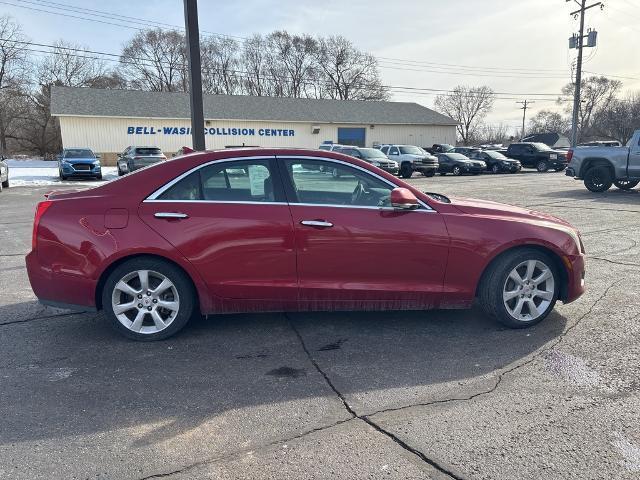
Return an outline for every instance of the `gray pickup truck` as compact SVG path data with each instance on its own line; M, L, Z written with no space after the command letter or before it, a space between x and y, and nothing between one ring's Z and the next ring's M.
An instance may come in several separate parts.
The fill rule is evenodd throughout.
M570 161L565 174L579 180L583 180L587 189L593 192L605 192L613 185L624 190L629 190L640 184L640 129L636 131L625 147L578 147L569 151L568 156Z

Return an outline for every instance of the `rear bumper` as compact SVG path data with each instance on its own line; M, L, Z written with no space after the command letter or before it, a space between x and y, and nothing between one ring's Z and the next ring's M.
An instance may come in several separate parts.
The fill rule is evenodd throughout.
M85 277L55 272L41 264L35 251L31 251L25 258L29 280L34 293L41 303L66 308L72 307L77 310L96 310L95 297L96 282Z
M567 273L568 281L566 294L563 303L570 303L578 299L585 291L585 259L584 255L575 255L573 256L564 256L563 261L565 265Z

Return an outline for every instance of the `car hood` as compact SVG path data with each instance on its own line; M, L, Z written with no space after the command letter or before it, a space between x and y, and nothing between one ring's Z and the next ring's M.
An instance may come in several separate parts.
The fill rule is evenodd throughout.
M450 203L464 213L474 215L496 217L505 217L553 224L573 229L573 226L566 221L555 216L533 210L506 204L484 200L466 198L452 197Z

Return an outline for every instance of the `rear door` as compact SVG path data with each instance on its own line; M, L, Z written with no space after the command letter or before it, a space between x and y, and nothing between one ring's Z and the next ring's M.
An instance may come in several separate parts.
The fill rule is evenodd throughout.
M280 179L276 172L273 158L251 158L213 161L179 177L149 197L140 207L139 214L145 222L178 249L200 272L214 298L257 301L260 309L295 309L297 297L297 284L294 236L291 217Z

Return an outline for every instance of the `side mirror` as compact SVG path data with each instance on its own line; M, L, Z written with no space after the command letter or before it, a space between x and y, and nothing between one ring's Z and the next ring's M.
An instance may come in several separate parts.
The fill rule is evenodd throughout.
M419 204L417 199L413 193L408 189L399 187L392 190L390 197L390 201L391 205L394 209L401 210L413 210L419 208Z

